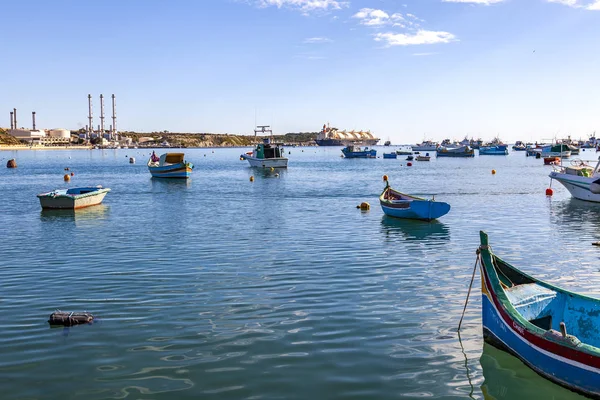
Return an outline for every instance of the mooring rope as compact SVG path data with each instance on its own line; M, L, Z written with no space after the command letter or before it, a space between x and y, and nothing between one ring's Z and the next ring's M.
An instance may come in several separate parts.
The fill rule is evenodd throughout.
M469 287L465 303L461 317L458 327L458 331L461 331L460 330L462 323L466 310L474 279L477 267L477 265L480 259L480 251L478 248L477 253L477 255L473 270L473 271Z

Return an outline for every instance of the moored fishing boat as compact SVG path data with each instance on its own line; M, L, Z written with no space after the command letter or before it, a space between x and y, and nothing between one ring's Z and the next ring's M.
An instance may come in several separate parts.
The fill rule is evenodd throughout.
M386 186L379 198L382 209L385 214L392 217L410 219L416 219L430 221L441 217L449 212L450 206L448 203L435 201L434 199L426 199L402 193L390 188L387 176L383 176Z
M497 145L491 145L481 146L479 149L479 155L508 155L508 150L507 145L503 144L499 144Z
M395 159L397 158L397 154L394 152L390 153L383 153L383 158L386 159Z
M78 187L66 189L59 189L49 192L38 194L37 196L43 209L79 209L100 204L106 195L111 190L108 188L102 188L102 186L98 186L96 187Z
M240 155L240 159L248 161L251 167L270 168L287 168L288 160L284 155L284 151L280 143L271 143L269 139L265 138L262 143L259 143L253 151Z
M429 153L425 153L427 154L425 156L421 155L417 155L415 159L417 161L430 161L430 158ZM407 156L407 160L409 160L410 159ZM410 158L411 161L413 159L411 158ZM409 156L409 157L413 157L411 156Z
M362 148L358 146L353 145L349 145L341 150L345 158L376 158L376 149L370 149L367 147Z
M184 153L164 153L159 157L153 152L147 164L149 171L154 178L189 178L193 169L194 165L190 162L185 161L184 157Z
M567 165L562 165L557 167L550 173L549 177L559 182L570 192L572 196L578 199L595 202L600 202L600 158L595 168L580 160L573 160Z
M453 148L445 147L440 146L437 150L436 157L474 157L474 150L467 146L462 146Z
M411 146L412 151L436 151L440 144L432 141L426 140L421 143Z
M572 390L596 398L600 397L600 321L597 317L600 306L600 300L585 296L562 289L532 277L506 262L493 253L488 243L488 235L484 232L480 232L481 245L478 250L482 283L482 319L484 340L494 346L511 353L540 375Z
M526 149L526 145L521 141L516 141L512 148L515 151L525 151Z
M571 155L571 151L568 146L569 145L563 144L557 144L553 145L546 145L541 148L541 157L550 157L555 156L563 158L569 158Z

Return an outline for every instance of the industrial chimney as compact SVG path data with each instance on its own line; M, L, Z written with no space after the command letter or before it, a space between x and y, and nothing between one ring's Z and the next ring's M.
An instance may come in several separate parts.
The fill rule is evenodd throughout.
M92 99L91 94L88 94L88 105L89 111L88 115L89 125L89 129L88 133L91 139L91 135L93 131L93 125L92 106Z
M112 127L112 135L110 135L114 138L115 137L117 133L116 116L116 103L115 96L116 95L112 94L112 122L113 120Z
M104 107L103 94L101 94L100 97L100 135L104 135Z
M32 113L32 123L33 129L31 130L35 131L36 129L36 119L35 121L36 116L36 112L34 110Z
M14 123L13 116L14 114L12 110L10 113L10 118L11 130L15 129L14 128Z
M17 120L17 112L16 108L13 109L14 115L13 114L14 120L14 128L17 129L18 129Z

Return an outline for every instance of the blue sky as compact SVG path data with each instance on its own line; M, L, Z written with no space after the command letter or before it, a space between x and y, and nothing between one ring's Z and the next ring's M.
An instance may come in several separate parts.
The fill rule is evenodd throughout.
M99 123L99 94L105 94L105 114L110 117L110 94L117 95L118 129L149 132L157 130L250 134L255 123L272 125L275 133L317 131L326 121L341 129L370 129L377 137L397 143L412 143L427 139L475 137L490 139L497 135L506 141L561 138L567 135L585 139L600 127L600 0L463 0L454 2L439 0L226 0L30 1L24 0L2 4L3 22L0 37L4 59L0 66L0 126L9 126L9 111L18 108L20 126L31 126L31 111L36 111L39 128L78 128L87 125L87 94L93 94L95 125Z

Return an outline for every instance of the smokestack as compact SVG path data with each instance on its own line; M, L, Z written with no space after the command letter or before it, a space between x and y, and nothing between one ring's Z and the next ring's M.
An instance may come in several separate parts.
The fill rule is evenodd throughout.
M17 120L17 112L16 108L13 109L14 115L13 114L14 120L14 128L17 129L18 129Z
M91 94L88 94L88 103L89 111L88 115L89 125L89 132L90 138L93 130L93 123L92 104L92 99Z
M100 123L101 121L100 127L100 131L103 136L104 132L104 107L103 94L101 94L100 97Z
M115 96L116 95L112 94L112 134L113 136L117 134L116 114L116 103Z
M14 123L13 116L14 114L12 110L10 113L10 118L11 130L15 129L14 128Z
M36 113L34 110L32 113L32 121L33 131L37 130L36 129L36 123L35 116L36 118Z

